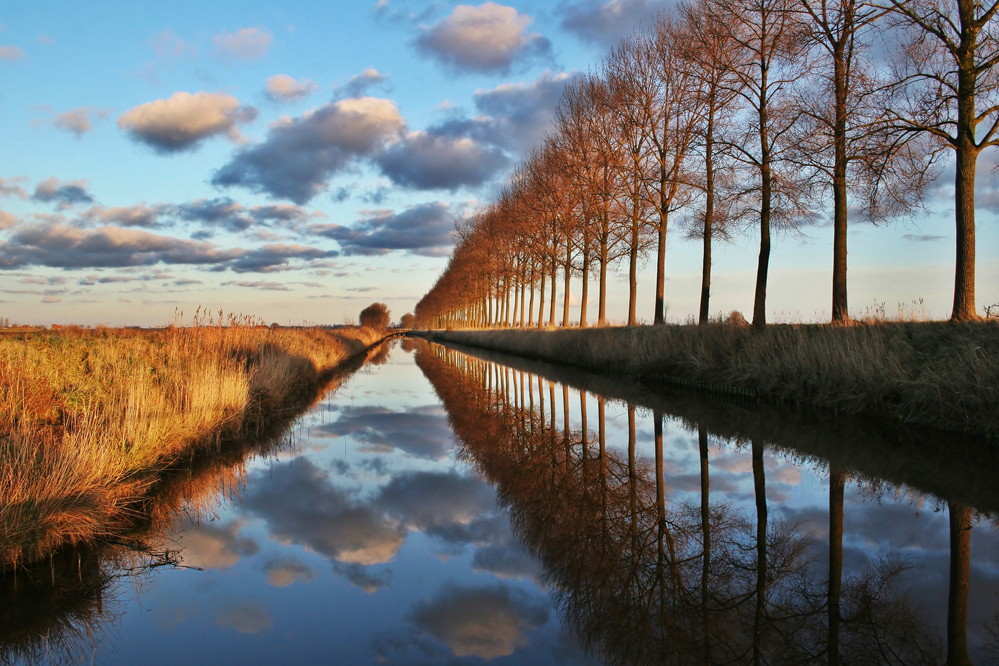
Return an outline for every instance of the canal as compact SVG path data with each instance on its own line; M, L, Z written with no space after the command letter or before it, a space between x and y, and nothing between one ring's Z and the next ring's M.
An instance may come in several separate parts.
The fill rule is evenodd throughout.
M279 437L255 442L173 475L129 538L60 552L46 562L3 574L0 657L5 663L322 663L673 664L832 663L939 664L967 653L974 664L999 661L999 501L994 454L980 442L817 414L782 412L741 400L710 400L474 351L405 340L392 342L361 369L336 384Z

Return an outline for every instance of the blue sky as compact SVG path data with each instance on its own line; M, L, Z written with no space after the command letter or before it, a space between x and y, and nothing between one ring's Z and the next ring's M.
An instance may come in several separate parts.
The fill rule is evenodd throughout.
M384 0L373 2L110 3L12 2L0 14L0 156L0 316L24 324L166 325L181 310L188 320L199 305L283 323L344 323L373 301L386 302L396 317L411 310L445 266L454 220L493 198L514 164L543 136L564 83L577 73L598 68L610 45L663 6L656 0L581 0L475 4ZM954 235L946 171L926 202L932 212L911 222L851 228L851 309L856 316L882 302L889 314L916 302L932 317L947 317L952 297ZM771 265L771 320L820 320L828 317L831 273L831 232L823 221L777 243ZM757 238L749 232L716 249L712 312L751 311ZM978 305L999 302L998 185L987 154L980 161L978 233ZM672 234L667 259L669 319L682 321L697 310L700 249L678 228ZM627 303L625 275L612 277L610 317L623 320ZM640 282L640 311L651 311L653 279L649 267Z

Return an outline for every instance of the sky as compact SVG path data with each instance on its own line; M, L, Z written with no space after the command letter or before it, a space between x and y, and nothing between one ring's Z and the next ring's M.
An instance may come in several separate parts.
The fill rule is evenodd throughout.
M372 302L387 303L395 319L412 310L445 267L456 221L495 199L514 165L542 141L564 85L579 73L598 69L610 46L665 6L665 0L582 0L468 4L395 0L340 2L149 3L140 1L88 3L13 0L0 14L0 318L19 324L142 325L190 323L197 309L237 314L282 324L344 324ZM850 299L852 315L885 313L947 318L953 297L954 229L950 163L945 163L939 181L927 195L927 214L879 226L858 222L850 228ZM832 234L825 214L811 225L777 240L771 261L768 318L773 321L822 321L830 314ZM751 315L758 238L750 230L715 248L712 314L737 309ZM978 162L978 306L999 302L999 189L992 154ZM700 248L679 225L671 231L667 259L667 319L684 322L698 311ZM613 322L626 319L627 277L623 270L611 275L609 315ZM651 321L655 273L647 265L639 281L639 317ZM578 281L569 302L578 307ZM591 282L591 313L597 296Z

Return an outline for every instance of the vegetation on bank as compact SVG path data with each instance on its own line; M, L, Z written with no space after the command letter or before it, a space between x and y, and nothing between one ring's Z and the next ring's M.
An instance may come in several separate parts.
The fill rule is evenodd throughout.
M294 400L316 389L324 372L361 353L384 337L384 332L367 327L331 330L263 328L232 321L228 324L151 330L117 329L68 329L0 338L0 566L35 560L61 544L90 541L128 523L135 504L157 480L156 473L198 452L214 450L221 441L259 432Z
M762 329L728 324L547 330L476 330L427 332L428 337L655 383L678 382L711 390L750 394L767 402L820 408L847 415L866 415L898 422L995 438L999 430L999 321L982 322L889 322L848 325L772 325Z

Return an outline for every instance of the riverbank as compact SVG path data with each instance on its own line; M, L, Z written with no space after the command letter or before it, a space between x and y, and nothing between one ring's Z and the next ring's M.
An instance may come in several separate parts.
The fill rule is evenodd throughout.
M273 329L233 325L150 330L108 329L35 333L0 339L0 567L39 559L62 545L82 542L117 533L135 517L135 506L158 481L158 474L188 457L217 450L222 442L262 432L308 396L314 395L333 368L363 354L385 336L371 329Z
M958 323L940 322L876 323L848 325L774 325L761 329L720 324L703 327L679 325L555 330L466 330L413 332L418 336L439 341L448 341L656 384L672 384L720 394L735 395L779 405L818 408L841 414L870 416L895 422L992 438L999 436L999 326L994 322Z

